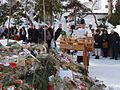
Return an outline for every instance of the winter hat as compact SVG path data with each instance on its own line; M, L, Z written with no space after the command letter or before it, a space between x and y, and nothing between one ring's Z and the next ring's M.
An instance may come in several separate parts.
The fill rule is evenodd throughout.
M70 29L71 27L71 29L75 29L75 25L71 25Z
M80 24L85 24L85 20L83 19L81 19Z
M100 29L95 29L97 30L95 31L100 33Z

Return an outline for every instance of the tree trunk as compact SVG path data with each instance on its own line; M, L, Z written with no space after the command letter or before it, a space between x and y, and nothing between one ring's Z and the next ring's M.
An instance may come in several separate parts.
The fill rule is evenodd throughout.
M112 14L113 6L113 0L108 0L108 18L110 18Z

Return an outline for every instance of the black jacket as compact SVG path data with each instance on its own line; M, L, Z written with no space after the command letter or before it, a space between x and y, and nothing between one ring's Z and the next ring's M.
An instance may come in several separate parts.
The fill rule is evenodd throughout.
M62 28L58 28L55 33L55 42L57 40L60 35L62 31Z
M110 37L109 41L110 43L109 42L110 46L111 47L118 47L119 43L119 34L117 32L113 32L115 33L109 35L109 39Z
M39 34L37 29L34 29L30 32L32 32L31 37L31 42L37 43L38 42L38 38Z
M44 41L44 29L43 28L39 28L38 30L39 36L38 38L43 41Z
M20 39L24 41L25 41L26 37L26 30L24 30L20 29L19 36L20 34Z
M101 36L97 34L95 34L94 37L94 48L101 48Z

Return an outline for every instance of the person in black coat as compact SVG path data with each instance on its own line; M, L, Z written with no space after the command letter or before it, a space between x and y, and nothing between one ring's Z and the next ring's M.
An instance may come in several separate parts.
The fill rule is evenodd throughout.
M9 28L5 28L5 29L2 35L3 36L7 39L7 38L12 39L12 36L11 31L12 31L10 27Z
M62 31L62 24L60 24L58 29L56 30L54 38L55 44L55 48L57 46L56 43L56 41L60 35Z
M31 26L28 30L28 41L31 42L32 35L32 31L33 27L31 24Z
M50 25L48 28L49 33L50 31L51 37L51 41L53 38L54 28Z
M102 47L103 57L107 57L108 56L109 46L109 35L107 31L108 30L103 30L102 32L101 39L102 43Z
M20 37L16 34L18 34L18 30L16 26L12 26L14 27L11 27L11 32L10 30L11 34L11 38L14 40L16 37Z
M23 40L25 43L27 38L26 37L26 32L25 27L22 27L20 30L19 34L20 36L20 40Z
M34 25L31 31L31 42L34 43L38 43L39 32L38 31L35 27Z
M101 54L101 40L100 31L101 30L97 29L95 34L94 37L94 42L95 54L95 59L99 59Z
M40 43L44 42L44 30L42 26L40 25L39 24L38 33L39 33L38 38L38 42Z
M109 43L110 41L109 45L110 43L111 54L111 58L109 59L113 59L117 60L118 53L119 47L118 49L119 43L119 34L113 30L111 30L110 37L109 36L110 40Z
M13 30L11 31L12 35L19 33L18 32L18 30L16 26L10 28Z
M7 39L8 38L7 33L8 35L8 28L5 27L3 34L2 32L2 37L5 37Z
M48 49L52 48L51 47L51 43L53 36L53 29L51 27L45 26L46 34L46 42L48 46Z
M54 40L56 41L60 35L62 31L62 25L60 24L58 29L57 29L55 33L55 37Z

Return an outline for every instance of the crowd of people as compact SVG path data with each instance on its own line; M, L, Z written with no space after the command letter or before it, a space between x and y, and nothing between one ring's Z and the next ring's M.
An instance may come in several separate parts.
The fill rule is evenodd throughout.
M105 58L110 57L110 59L113 59L118 60L118 56L120 51L120 38L119 34L115 31L114 30L112 27L110 31L109 34L107 29L96 28L98 29L93 29L91 30L92 36L94 40L94 47L93 56L95 56L95 59L100 59L101 57L101 56ZM86 36L85 32L88 32L86 33L90 32L90 29L86 28L85 29L85 24L82 25L82 23L79 28L76 30L79 31L80 29L80 32L77 32L76 35L79 34L79 36ZM74 29L70 32L74 35L76 33L73 33L77 31ZM82 34L84 35L81 35Z
M101 55L101 52L103 57L107 57L110 56L111 58L109 59L113 59L117 60L118 59L117 56L118 58L119 48L119 43L120 41L119 34L112 29L111 30L109 34L108 31L105 29L102 30L98 29L95 31L94 38L95 43L94 41L95 55L95 59L99 59Z
M101 29L99 28L95 30L88 29L88 27L86 30L86 25L84 20L82 21L81 19L81 23L77 29L75 25L71 25L69 29L69 36L76 36L74 35L81 36L86 36L86 33L91 32L91 37L94 37L94 51L95 59L99 59L101 57L99 56L108 57L112 57L109 59L113 59L117 60L118 58L119 49L118 49L120 45L120 41L119 34L112 29L110 33L105 29ZM7 39L7 38L15 40L23 40L23 42L29 43L38 43L40 44L46 42L48 46L48 48L51 48L52 39L54 42L54 47L56 47L57 46L55 42L56 42L60 35L63 30L62 29L62 24L60 24L57 30L53 30L55 29L50 26L46 25L42 26L40 24L38 28L34 27L36 26L31 26L26 30L25 26L19 29L15 26L14 26L10 28L9 29L4 26L0 28L0 39ZM83 57L80 57L82 52L79 52L78 59ZM70 53L69 49L68 52L69 53ZM77 61L80 62L80 60Z
M30 43L28 42L33 43L39 43L40 44L46 42L47 43L49 48L50 48L50 44L52 39L53 39L53 33L54 31L52 27L47 25L41 26L40 24L38 28L35 27L37 26L30 26L27 30L25 29L27 28L23 27L19 29L15 26L14 26L10 28L4 27L4 26L0 28L0 39L9 39L7 38L14 40L19 40L17 41L23 40L23 42Z
M81 37L85 36L86 38L86 35L90 35L88 36L91 37L91 33L94 40L94 49L93 54L94 52L93 56L95 56L95 59L100 59L101 57L101 56L105 58L107 57L111 57L109 58L112 59L118 60L118 56L120 51L120 37L118 33L113 29L115 28L111 28L110 32L109 33L107 28L102 28L92 29L88 27L87 28L84 20L81 20L80 24L76 29L76 26L72 25L70 27L70 36L73 36L77 37L75 36ZM80 54L80 51L78 55L77 53L78 57L78 59L81 58L83 57L80 57L84 55ZM81 62L81 60L78 60L78 62ZM68 53L70 52L69 50Z

